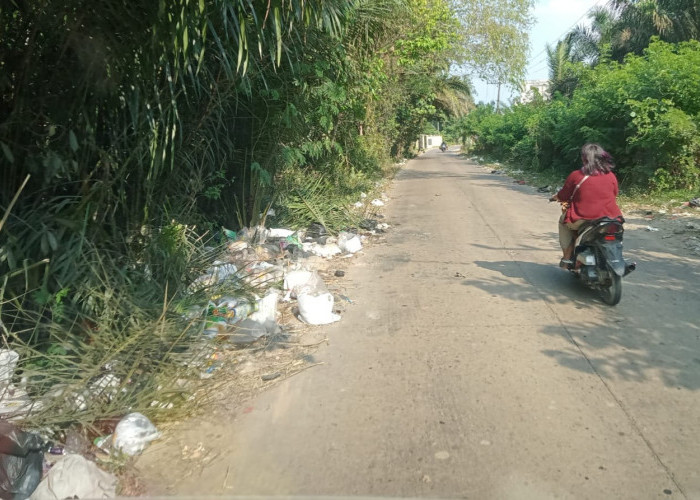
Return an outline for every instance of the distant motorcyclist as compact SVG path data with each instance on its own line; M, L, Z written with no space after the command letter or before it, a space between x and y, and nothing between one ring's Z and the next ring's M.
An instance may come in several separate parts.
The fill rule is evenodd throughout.
M443 152L446 151L448 146L447 145L445 141L443 141L440 146L440 150Z

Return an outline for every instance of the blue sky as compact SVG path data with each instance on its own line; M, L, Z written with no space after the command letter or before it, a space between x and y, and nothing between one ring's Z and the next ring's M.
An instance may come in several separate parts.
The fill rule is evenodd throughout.
M527 79L546 79L548 71L545 47L548 42L552 46L576 25L587 21L587 13L592 7L605 5L608 0L537 0L534 11L535 23L530 33L530 52L527 71ZM476 92L475 100L487 102L496 100L497 92L496 85L488 85L484 82L475 79L474 84ZM512 94L510 90L501 88L501 101L507 103L511 100Z

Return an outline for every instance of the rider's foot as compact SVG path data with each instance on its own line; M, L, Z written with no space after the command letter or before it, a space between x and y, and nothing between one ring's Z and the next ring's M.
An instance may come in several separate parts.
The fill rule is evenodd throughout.
M560 268L565 269L570 269L572 268L574 263L573 262L571 259L561 259L559 265Z

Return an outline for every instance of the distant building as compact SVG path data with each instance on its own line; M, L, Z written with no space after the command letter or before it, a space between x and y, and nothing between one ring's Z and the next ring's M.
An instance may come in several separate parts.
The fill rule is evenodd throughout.
M535 96L535 91L537 91L542 98L546 100L550 98L549 91L549 80L529 80L523 82L519 102L524 104L532 101Z
M417 145L419 150L426 150L439 147L443 141L442 135L421 135L418 141Z

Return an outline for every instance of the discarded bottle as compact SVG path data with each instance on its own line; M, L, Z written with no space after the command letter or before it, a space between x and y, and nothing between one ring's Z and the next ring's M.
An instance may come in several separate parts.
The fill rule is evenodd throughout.
M257 304L252 304L247 302L243 302L238 304L233 310L234 314L232 323L236 323L241 321L247 318L253 312L257 311Z

